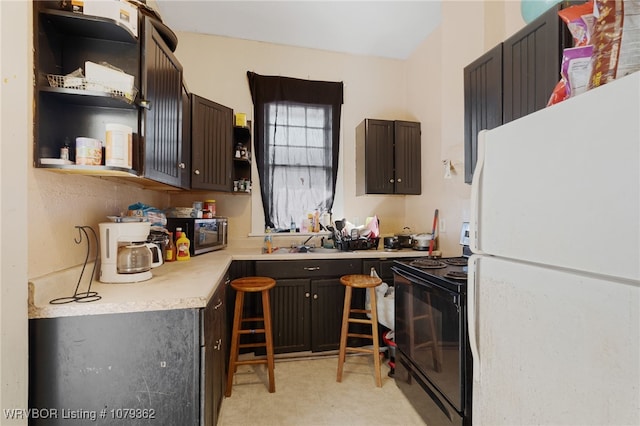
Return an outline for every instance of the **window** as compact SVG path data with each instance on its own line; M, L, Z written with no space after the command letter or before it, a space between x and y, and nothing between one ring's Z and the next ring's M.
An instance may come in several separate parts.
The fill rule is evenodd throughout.
M254 103L255 137L255 155L260 181L260 187L264 210L265 226L278 229L288 229L292 220L299 226L306 213L332 211L337 174L340 120L343 83L322 82L281 77L262 76L248 72L249 83Z
M299 225L306 214L317 209L321 212L330 210L333 198L332 173L331 106L323 105L313 105L285 102L273 102L267 104L265 112L266 127L264 148L265 152L266 187L271 189L271 196L269 208L269 216L274 227L288 229L292 220Z

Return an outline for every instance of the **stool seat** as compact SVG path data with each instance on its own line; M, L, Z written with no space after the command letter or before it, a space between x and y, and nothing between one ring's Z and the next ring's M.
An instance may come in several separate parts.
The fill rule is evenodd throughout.
M251 292L258 292L271 289L276 285L276 281L274 279L267 277L251 276L253 277L245 277L236 279L231 282L231 287L238 291Z
M339 279L343 285L358 288L365 288L376 287L382 283L381 279L377 277L373 277L369 275L359 274L349 275L343 276Z
M343 275L339 280L345 287L345 294L341 332L338 366L337 377L337 382L341 382L343 370L347 352L368 353L372 354L374 358L375 377L377 386L381 388L380 355L378 337L378 326L376 292L375 288L383 282L380 278L362 274ZM370 292L371 305L369 309L351 309L352 292L353 288L363 288ZM360 338L371 339L374 347L370 349L359 347L347 347L347 341L348 337L356 337ZM367 324L371 326L371 334L353 333L349 332L349 323L362 324ZM350 314L369 314L371 319L356 318Z
M232 391L233 378L238 365L263 364L267 365L269 380L269 393L275 392L274 365L270 301L268 291L276 285L276 281L270 277L251 276L236 279L230 282L231 287L237 291L236 296L232 334L229 367L225 396L230 398ZM263 317L243 318L244 297L245 293L261 293ZM238 361L239 349L252 347L266 347L266 358L261 358ZM254 335L256 334L264 334L266 342L250 343L240 343L241 335ZM262 322L265 327L258 329L247 329L242 327L243 323L253 323Z

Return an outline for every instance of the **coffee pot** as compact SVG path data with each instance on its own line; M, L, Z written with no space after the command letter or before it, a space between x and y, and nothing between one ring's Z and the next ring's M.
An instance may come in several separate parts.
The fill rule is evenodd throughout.
M127 222L123 223L99 223L100 237L100 249L101 263L99 281L107 283L124 283L145 281L153 277L150 269L162 265L162 256L160 248L155 244L146 242L150 231L150 222ZM154 256L152 251L156 251L157 262L153 262Z

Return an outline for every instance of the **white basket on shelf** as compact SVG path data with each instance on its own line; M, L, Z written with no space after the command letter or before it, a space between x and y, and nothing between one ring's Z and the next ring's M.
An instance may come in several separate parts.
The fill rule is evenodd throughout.
M108 93L115 97L121 98L129 103L133 103L137 94L137 89L133 86L128 90L123 90L121 86L121 82L116 83L110 82L92 80L82 77L67 76L61 75L47 74L47 79L49 83L50 87L61 88L66 88L80 90L94 91Z

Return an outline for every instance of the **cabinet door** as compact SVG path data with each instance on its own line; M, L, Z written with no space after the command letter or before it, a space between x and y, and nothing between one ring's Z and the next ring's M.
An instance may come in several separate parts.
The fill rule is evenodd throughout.
M546 107L551 94L560 77L560 66L562 58L563 46L569 47L572 43L564 24L558 16L559 5L551 8L503 43L504 66L503 70L504 82L504 92L503 103L505 123Z
M394 121L394 170L395 184L394 193L399 194L417 195L421 194L421 132L420 123L403 121Z
M338 278L333 279L325 279L313 280L311 283L311 311L312 315L311 320L312 327L311 334L312 338L311 345L311 349L313 352L339 349L340 337L343 309L345 289Z
M270 299L272 311L272 320L274 352L279 353L307 351L311 350L310 307L311 288L309 279L279 279L270 293Z
M464 68L464 106L465 118L464 141L465 175L465 183L471 183L477 159L477 140L478 132L484 129L492 129L502 124L502 43L498 45Z
M201 362L201 372L205 377L201 377L200 402L201 419L200 424L204 426L214 426L217 422L226 384L226 360L227 356L226 349L226 287L229 279L225 279L218 287L204 310L204 315L202 327L203 333L202 339L203 343Z
M357 173L360 183L357 187L358 194L394 194L394 148L393 144L394 134L394 121L367 119L356 129L356 141Z
M153 26L148 17L145 21L145 32L142 89L142 98L146 106L143 110L144 146L144 176L163 183L179 187L183 185L180 179L182 170L186 168L182 158L182 66L167 46L159 32Z
M191 188L191 95L183 81L182 86L182 109L183 113L182 128L182 144L181 157L184 167L180 167L180 179L181 187L186 189Z
M233 129L233 110L229 108L194 94L191 94L191 101L192 111L191 117L192 123L191 146L192 156L192 165L191 188L198 189L224 191L231 191L231 172Z

